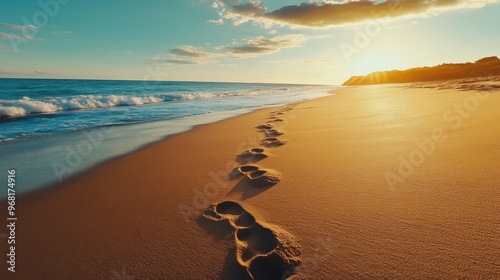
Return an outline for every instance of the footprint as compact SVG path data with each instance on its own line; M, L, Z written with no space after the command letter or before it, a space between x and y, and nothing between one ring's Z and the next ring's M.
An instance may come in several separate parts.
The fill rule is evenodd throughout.
M269 156L265 153L265 149L261 148L254 148L245 151L241 153L241 154L237 156L237 161L240 163L244 164L252 162L256 162L263 159L268 157Z
M220 214L229 215L240 215L246 211L241 206L241 205L235 202L231 201L226 201L216 205L215 211Z
M249 274L254 278L252 279L272 280L283 279L282 277L286 274L288 270L287 265L279 255L275 254L271 254L267 256L260 256L254 259L248 269ZM275 277L280 274L279 278Z
M216 221L221 221L225 220L229 222L232 228L245 228L253 226L256 222L254 217L249 213L243 209L241 205L235 202L231 201L227 201L211 206L214 208L206 211L203 215L205 218Z
M271 117L270 122L283 122L284 120L280 118L272 118Z
M241 173L239 174L246 175L248 173L258 171L259 169L259 167L257 166L249 165L245 165L237 168L237 171Z
M246 174L247 178L253 181L253 185L256 187L267 187L279 183L280 179L279 173L271 171L258 169L260 170L257 170Z
M269 229L264 227L257 223L250 228L241 229L236 232L236 240L242 243L241 250L238 255L240 256L242 262L246 262L251 259L258 255L267 254L271 252L277 247L278 241L276 237L273 232Z
M260 188L270 187L279 183L281 179L280 180L280 175L277 171L261 169L257 166L251 165L242 165L244 166L237 167L233 173L237 173L241 176L245 176L244 180L247 180L247 184L253 187ZM237 176L232 176L235 177Z
M235 257L238 264L246 269L249 278L255 280L277 279L280 280L286 275L290 275L290 271L295 271L297 266L301 263L299 256L301 252L301 248L292 235L279 227L256 220L252 214L247 211L239 204L233 201L226 201L220 203L211 205L202 216L209 220L216 221L228 220L234 231L234 240L236 248L236 253Z
M275 126L272 124L262 124L264 125L260 125L256 127L256 128L264 130L269 129L271 129Z
M279 138L273 137L269 137L271 138L266 138L261 141L261 144L267 147L275 147L284 145L288 142L287 141L278 139Z
M267 129L269 130L265 130L266 135L271 137L272 136L278 136L283 135L283 133L278 131L279 130L273 129Z
M234 224L239 228L245 228L252 227L256 222L255 218L249 213L245 211L234 221Z

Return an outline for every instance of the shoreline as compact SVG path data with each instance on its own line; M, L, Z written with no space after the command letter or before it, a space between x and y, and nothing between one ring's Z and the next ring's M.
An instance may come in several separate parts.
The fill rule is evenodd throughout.
M291 99L287 103L231 109L196 115L192 115L170 120L164 120L121 126L109 126L90 128L58 134L53 134L46 136L50 141L43 139L38 143L43 149L35 152L40 161L50 157L52 168L39 169L23 162L28 170L23 170L25 174L31 174L31 178L44 177L38 182L28 181L25 185L31 185L21 191L23 195L32 191L37 191L57 184L70 178L81 175L106 162L137 151L153 143L164 140L170 136L186 132L200 125L210 124L253 112L265 108L270 108L298 102ZM69 156L69 151L54 153L55 147L69 147L78 158L80 162L74 167L63 159ZM25 139L21 139L19 143L5 142L3 149L7 151L23 149L24 145L34 145ZM327 90L312 89L314 93L305 93L310 100L328 95L328 92L339 89ZM76 146L82 142L90 145L90 155L75 154ZM138 141L128 136L137 133L149 134L147 140ZM102 137L95 143L89 139L87 134L99 133ZM111 141L106 138L123 138L117 145L116 140ZM21 159L29 157L32 162L32 153L22 155ZM11 158L3 161L9 163L17 162ZM48 154L43 154L43 150L53 150ZM1 194L0 201L7 199ZM58 142L57 146L53 146L54 141ZM171 127L165 131L164 126ZM54 166L57 162L58 170ZM121 142L125 148L120 146ZM67 141L68 137L72 140ZM5 168L9 167L5 164Z
M140 279L246 279L248 272L256 273L285 265L290 270L281 272L316 279L381 278L390 276L395 279L462 278L477 276L492 278L500 275L495 255L500 248L497 233L500 228L498 194L500 156L496 157L500 132L497 125L500 96L493 94L482 100L456 128L457 120L447 122L441 115L474 96L475 92L384 86L342 88L333 95L279 107L265 108L217 122L198 126L191 130L171 136L107 163L44 192L19 197L18 261L21 265L14 279L30 280L39 277L82 279L108 279L118 272ZM405 157L415 152L415 140L424 141L435 128L442 128L448 138L446 142L436 144L434 148L405 180L391 187L384 176L389 171L397 174L401 156ZM261 142L265 136L260 126L271 122L281 135L274 136L285 145ZM265 156L239 158L240 153L253 148L264 149L254 152ZM183 204L195 209L188 222L182 215ZM248 166L226 179L229 170L240 166Z
M243 117L262 110L270 110L272 109L304 102L307 101L299 101L286 104L268 106L256 108L248 112L211 122L195 125L187 130L167 135L158 140L140 145L140 146L123 154L117 155L90 166L81 171L66 178L63 181L49 184L17 195L17 198L22 198L28 200L37 199L37 195L43 195L44 191L49 191L59 188L64 187L64 185L77 181L81 177L88 173L91 173L93 170L101 168L113 162L141 151L148 148L153 145L160 142L167 141L171 138L189 132L194 132L201 127L212 125L229 120L234 118ZM5 203L8 198L0 198L0 203ZM315 98L316 99L324 98L328 96Z

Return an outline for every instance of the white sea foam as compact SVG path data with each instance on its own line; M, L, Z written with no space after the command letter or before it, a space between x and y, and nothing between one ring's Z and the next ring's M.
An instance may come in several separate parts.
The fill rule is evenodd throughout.
M168 101L172 101L219 98L227 97L240 96L259 95L276 92L287 91L290 89L286 88L277 90L264 90L258 89L250 91L214 93L208 92L198 92L176 93L163 94L143 96L107 95L83 95L68 97L47 97L41 100L36 100L29 97L24 97L18 100L0 100L0 117L16 117L25 116L30 114L47 113L52 113L60 111L70 110L89 109L106 108L120 106L135 106Z
M119 106L134 106L162 102L165 100L156 96L130 96L110 95L106 96L98 95L83 95L67 98L46 98L42 100L34 100L28 97L24 97L19 100L0 100L0 116L15 117L39 113L49 113L66 110L90 109L114 107Z

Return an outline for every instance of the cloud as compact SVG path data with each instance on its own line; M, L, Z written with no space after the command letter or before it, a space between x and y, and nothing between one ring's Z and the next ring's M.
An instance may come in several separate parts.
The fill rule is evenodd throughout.
M7 39L12 40L16 39L33 40L39 40L30 35L24 35L20 36L15 34L10 33L6 33L0 32L0 39Z
M184 59L180 59L173 57L163 58L159 55L154 56L156 57L151 58L151 62L152 61L155 63L174 64L181 65L185 65L202 64L201 61L191 60Z
M212 58L244 58L260 56L271 54L280 51L281 49L301 46L305 42L313 38L323 38L326 36L307 36L303 34L289 34L267 38L263 36L250 37L240 41L234 40L232 44L228 45L216 46L213 51L207 51L203 49L188 45L182 45L169 50L167 56L163 57L158 55L150 59L156 63L161 63L182 65L205 64L214 63L219 62Z
M0 33L0 38L5 39L17 39L20 37L14 34L9 34L1 32Z
M21 31L22 34L7 33L3 32L0 31L0 39L17 40L21 40L25 41L28 40L30 41L35 40L41 40L36 38L32 35L28 35L26 31L30 31L37 30L33 32L30 33L37 33L39 28L38 26L28 24L26 25L20 25L5 23L0 23L0 27L5 27L7 28Z
M206 22L212 23L218 25L222 25L224 22L224 20L220 18L217 20L209 20Z
M290 35L285 35L268 38L261 36L246 39L241 43L233 43L232 45L219 47L217 48L224 52L232 57L250 57L260 55L265 55L277 52L285 48L295 47L299 46L304 42L308 40L308 37L302 34L288 34Z
M250 21L260 24L266 27L270 27L274 25L283 26L311 28L323 28L360 22L368 20L389 17L416 16L431 13L436 13L444 10L464 8L477 8L493 2L498 2L498 0L478 0L474 1L468 0L388 0L381 2L377 2L373 0L351 0L337 1L325 0L321 2L314 2L312 1L298 5L290 5L268 12L265 6L260 2L251 2L244 4L240 4L238 0L219 0L219 7L224 6L222 17L232 20L235 25Z
M11 29L24 30L34 30L39 29L39 27L34 25L20 25L5 23L0 23L0 26L6 27Z
M164 59L160 61L167 63L168 64L176 64L185 65L198 64L202 64L196 61L189 60L175 59Z
M182 45L170 50L169 51L170 54L181 56L191 57L196 58L211 57L215 55L215 54L208 52L207 52L202 49L187 45Z

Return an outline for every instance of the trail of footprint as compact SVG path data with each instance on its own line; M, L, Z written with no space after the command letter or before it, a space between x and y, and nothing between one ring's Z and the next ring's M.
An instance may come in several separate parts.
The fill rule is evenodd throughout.
M267 224L256 220L252 214L247 211L238 203L231 201L225 201L210 206L202 216L213 221L228 221L235 231L234 236L236 248L236 259L239 265L245 268L250 278L254 280L260 280L275 279L280 280L291 271L295 271L295 269L301 262L299 256L301 252L301 247L294 239L293 235L276 226Z

